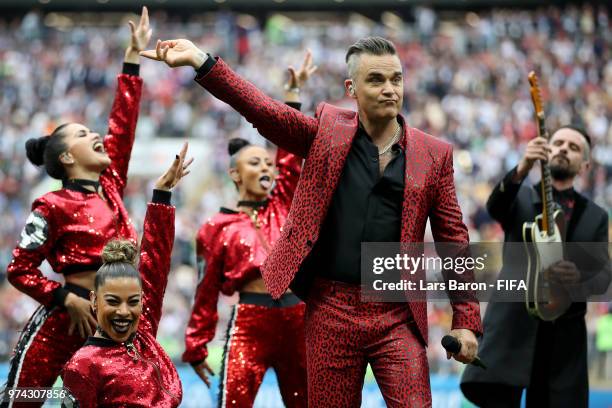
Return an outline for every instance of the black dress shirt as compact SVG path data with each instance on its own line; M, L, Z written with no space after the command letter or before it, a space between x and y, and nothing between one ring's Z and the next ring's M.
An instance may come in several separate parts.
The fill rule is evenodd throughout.
M397 142L392 148L394 156L380 176L378 149L362 126L359 126L346 160L336 191L335 191L318 239L309 255L300 268L307 274L316 274L322 278L355 284L361 282L360 266L361 262L361 242L396 242L400 241L402 208L404 188L405 154Z

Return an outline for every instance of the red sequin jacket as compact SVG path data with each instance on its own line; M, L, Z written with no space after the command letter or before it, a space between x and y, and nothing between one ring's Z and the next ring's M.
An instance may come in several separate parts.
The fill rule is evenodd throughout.
M149 203L146 215L140 255L139 271L142 279L142 311L137 332L128 342L120 343L104 338L90 337L84 346L76 352L64 368L62 376L64 386L81 408L100 407L177 407L182 399L182 388L178 373L172 361L155 338L161 316L164 293L167 285L174 235L174 207L165 204Z
M230 295L239 290L248 282L261 277L260 268L267 256L269 250L280 236L282 226L286 220L301 169L301 159L278 148L276 162L279 173L276 184L266 207L261 210L258 215L260 226L259 230L255 229L252 220L247 214L223 208L200 228L196 241L196 249L198 258L199 284L197 288L192 314L185 335L186 348L182 359L187 362L197 362L205 359L207 355L206 345L214 338L216 325L218 320L217 307L219 293Z
M53 303L62 306L66 293L59 282L46 278L38 267L46 259L56 273L67 274L98 269L101 264L100 254L105 243L112 238L126 238L136 242L137 235L122 201L123 193L127 180L127 172L137 124L142 86L142 80L139 76L123 73L118 76L118 85L109 120L109 129L103 143L112 163L100 176L100 182L106 201L96 193L73 187L50 192L35 200L18 244L13 253L13 259L7 269L8 280L18 289L49 308Z

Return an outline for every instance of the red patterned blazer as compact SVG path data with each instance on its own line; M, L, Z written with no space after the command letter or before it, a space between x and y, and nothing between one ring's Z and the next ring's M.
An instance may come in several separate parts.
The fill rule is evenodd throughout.
M358 126L358 113L323 103L317 109L316 118L311 118L281 102L272 99L234 72L219 58L210 71L196 77L196 81L219 99L229 104L243 116L265 137L280 147L305 159L302 172L288 217L281 235L261 270L267 287L273 297L278 298L288 289L302 263L316 242ZM404 126L403 145L406 156L405 184L401 234L401 242L423 242L427 218L429 218L435 242L454 242L467 243L469 239L455 193L451 145L411 127ZM475 302L452 302L453 312L452 327L470 329L478 334L482 333L479 304ZM427 302L408 302L423 340L427 342Z

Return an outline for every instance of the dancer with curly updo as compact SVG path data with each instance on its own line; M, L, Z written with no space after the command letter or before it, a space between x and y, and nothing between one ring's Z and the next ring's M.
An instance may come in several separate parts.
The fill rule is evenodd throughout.
M62 180L62 188L44 195L33 202L32 210L7 270L7 278L17 289L38 301L40 305L24 328L12 357L5 392L25 387L51 387L64 365L83 344L87 336L93 333L96 323L88 301L89 292L93 289L96 272L101 264L100 254L105 243L112 238L123 238L136 242L137 235L122 201L139 111L142 83L139 73L139 51L145 49L151 37L147 8L143 8L138 27L130 20L131 40L125 54L123 71L118 77L118 86L110 115L108 135L104 138L84 125L76 123L67 123L57 127L49 136L27 140L26 145L27 156L34 165L42 165L51 177ZM45 277L39 268L46 259L55 272L64 276L66 284ZM4 399L0 406L39 406L43 402L23 404Z
M102 255L103 263L96 275L94 289L90 294L91 307L96 315L98 326L94 336L89 337L84 346L74 354L62 373L63 382L73 406L81 408L106 407L178 407L182 397L181 383L175 366L156 339L169 272L174 236L175 208L170 205L171 189L189 172L188 168L192 160L185 162L187 147L186 143L169 169L156 183L152 201L148 206L145 219L138 268L135 264L137 250L133 242L125 240L113 240L105 245Z

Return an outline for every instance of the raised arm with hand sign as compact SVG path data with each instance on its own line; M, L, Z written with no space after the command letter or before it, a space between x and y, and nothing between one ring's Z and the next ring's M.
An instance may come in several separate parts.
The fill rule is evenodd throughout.
M139 64L139 53L147 47L152 35L152 30L149 25L148 9L143 6L141 17L137 27L134 22L130 20L128 23L131 31L131 37L130 44L126 49L124 62Z
M157 41L155 50L148 50L139 52L141 56L151 59L164 62L170 67L191 66L195 69L199 68L209 56L197 47L191 41L184 39L175 40Z
M174 161L170 167L157 181L155 185L155 189L169 191L185 176L190 173L189 167L194 160L192 157L186 161L185 159L188 147L188 142L185 142L179 154L176 156Z
M301 88L308 80L312 74L316 71L318 67L313 65L312 60L312 52L308 49L299 72L292 66L288 66L289 78L285 86L285 102L294 103L300 103L299 93Z

